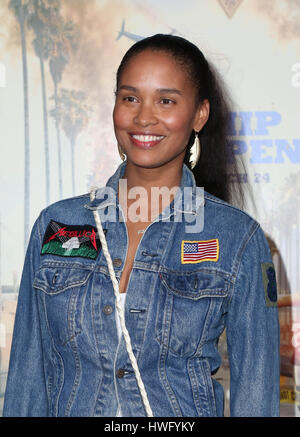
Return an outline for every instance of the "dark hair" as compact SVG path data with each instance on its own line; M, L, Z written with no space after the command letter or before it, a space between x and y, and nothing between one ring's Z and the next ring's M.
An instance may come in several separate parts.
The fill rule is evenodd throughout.
M123 58L117 71L117 90L119 85L121 75L128 62L136 55L146 50L161 51L170 54L181 67L188 73L196 88L198 104L207 99L210 104L210 114L207 122L199 134L201 146L201 153L199 161L193 170L197 186L203 187L209 193L219 198L242 207L244 199L242 187L238 181L239 165L228 138L231 119L231 102L224 85L216 70L206 59L198 47L184 38L172 35L157 34L139 41L129 48ZM193 131L188 144L184 161L189 167L190 148L194 141L195 135ZM234 180L234 184L229 181Z

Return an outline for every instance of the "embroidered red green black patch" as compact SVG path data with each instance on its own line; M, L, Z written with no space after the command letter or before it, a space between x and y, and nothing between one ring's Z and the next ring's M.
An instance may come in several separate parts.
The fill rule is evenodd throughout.
M78 257L96 259L101 248L101 243L96 228L90 225L68 225L51 220L48 225L44 237L41 253L42 255L49 254L67 257ZM104 230L105 235L107 230Z

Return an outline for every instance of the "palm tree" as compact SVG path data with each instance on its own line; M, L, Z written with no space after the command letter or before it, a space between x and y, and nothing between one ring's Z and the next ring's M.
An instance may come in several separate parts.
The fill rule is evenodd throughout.
M29 236L30 206L30 152L29 129L29 110L28 87L28 75L27 56L26 33L26 20L28 9L28 1L24 0L9 0L9 7L14 13L19 24L20 30L22 53L23 75L24 105L24 250L25 252L28 244Z
M61 125L67 137L70 141L71 151L72 184L73 195L74 197L76 191L75 186L75 147L77 138L81 131L87 126L90 115L92 111L90 107L85 103L86 97L84 92L80 91L61 89L60 93L57 98L59 110L59 118L61 122ZM50 112L55 116L54 115L54 111Z
M58 9L53 9L50 22L51 41L50 62L49 61L50 71L54 85L54 97L55 106L54 113L52 110L52 115L54 115L57 135L58 159L59 187L60 199L63 195L62 186L62 167L61 154L60 121L60 111L58 99L58 86L62 79L63 72L70 58L72 52L75 48L77 44L76 40L77 36L73 23L69 21L65 22L58 12Z
M32 28L35 34L35 38L33 41L34 50L40 62L41 79L43 106L44 136L45 164L46 190L46 204L50 204L50 180L49 157L48 121L47 99L46 92L44 62L49 58L50 50L49 18L51 14L51 8L58 8L59 5L58 0L31 0L29 10L27 21L30 28Z

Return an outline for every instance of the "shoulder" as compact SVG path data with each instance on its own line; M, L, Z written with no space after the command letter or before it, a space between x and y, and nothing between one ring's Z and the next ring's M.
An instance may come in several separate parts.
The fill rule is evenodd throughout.
M79 225L79 226L87 224L93 224L93 216L89 210L87 210L86 206L89 202L90 197L89 192L85 194L81 195L64 199L51 204L42 210L35 224L41 237L43 236L48 225L52 221L69 226Z
M258 221L247 212L237 207L206 192L204 195L205 200L204 217L204 228L217 231L218 235L224 238L228 245L232 247L245 247L254 237L262 241L265 246L266 240L266 236Z
M81 208L84 208L89 201L90 197L89 192L81 195L64 199L51 204L45 208L42 212L42 214L47 215L55 215L63 213L66 217L75 213L75 212L80 215Z
M214 208L222 210L229 214L235 215L241 217L239 218L244 217L245 220L255 220L249 213L236 206L225 201L205 191L204 192L204 196L206 203L214 207Z
M246 225L250 225L254 227L260 227L259 222L252 216L247 212L234 205L227 202L205 191L204 194L205 203L205 207L211 212L215 213L215 218L225 221L229 221L233 224L238 223Z
M205 192L205 206L207 209L206 217L204 217L204 228L208 229L211 233L215 232L216 236L219 240L220 248L220 262L224 270L232 272L236 275L239 273L244 275L243 278L250 276L260 275L260 269L272 265L272 256L270 248L270 238L263 230L259 222L248 213L239 208L224 201L210 194Z
M262 228L259 222L248 213L243 210L220 199L210 194L205 192L205 205L214 212L215 222L221 231L222 235L225 235L229 243L233 246L235 241L238 241L241 246L248 247L249 251L253 247L261 253L265 254L265 258L271 260L270 255L271 251L270 246L272 244L272 240L270 236L268 236ZM213 214L207 214L211 216Z

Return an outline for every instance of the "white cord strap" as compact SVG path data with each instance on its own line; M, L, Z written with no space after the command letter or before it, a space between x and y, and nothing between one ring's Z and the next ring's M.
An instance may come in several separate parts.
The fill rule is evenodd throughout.
M146 391L142 380L135 356L134 356L131 343L131 339L125 324L125 316L123 307L122 307L118 282L116 278L114 269L110 254L108 250L106 239L104 233L98 211L94 210L93 212L96 224L99 237L102 245L102 249L107 262L108 268L114 291L115 298L116 302L116 306L125 343L126 347L132 366L134 370L136 379L141 395L147 415L147 417L153 417L153 413L149 403ZM91 201L95 200L95 189L90 192Z

